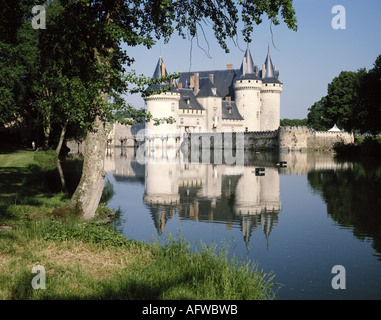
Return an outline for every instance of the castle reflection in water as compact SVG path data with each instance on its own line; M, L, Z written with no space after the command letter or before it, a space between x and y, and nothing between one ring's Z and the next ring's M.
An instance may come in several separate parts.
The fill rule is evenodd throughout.
M143 161L136 156L136 151L132 148L112 148L107 150L105 162L105 170L112 173L115 181L138 181L144 184L144 193L143 200L152 216L153 222L159 235L164 232L167 221L172 218L219 223L224 223L227 230L240 226L244 241L248 244L253 230L260 226L267 240L271 232L278 222L278 216L282 207L280 193L280 174L305 174L312 170L327 170L344 169L349 163L337 163L330 153L263 153L245 152L244 165L233 165L206 163L192 163L183 158L181 153L163 154L158 149L148 155ZM287 167L278 166L279 161L287 161ZM264 174L257 173L256 168L265 168Z

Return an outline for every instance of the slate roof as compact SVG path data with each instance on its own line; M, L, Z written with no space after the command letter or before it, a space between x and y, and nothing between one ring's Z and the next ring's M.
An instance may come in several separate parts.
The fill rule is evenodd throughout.
M209 74L213 74L214 78L213 84L217 89L218 94L222 97L231 96L233 101L235 96L234 92L233 83L235 78L239 75L240 71L239 69L226 69L224 70L200 71L199 72L199 79L209 78ZM193 72L182 72L178 82L181 83L184 88L188 86L189 88L190 80L190 76L194 75L197 71ZM204 89L200 84L200 90Z
M181 96L179 103L179 109L199 110L206 110L202 106L197 100L192 89L188 88L180 88L178 89L177 89Z
M242 120L244 119L239 112L235 102L233 101L231 102L223 100L222 103L222 119L229 120Z
M222 97L218 90L210 80L209 77L207 78L200 78L199 81L199 91L196 96L199 98L202 97Z

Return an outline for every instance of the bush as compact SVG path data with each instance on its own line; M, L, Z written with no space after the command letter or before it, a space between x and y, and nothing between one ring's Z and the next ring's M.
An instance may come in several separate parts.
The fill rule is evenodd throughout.
M362 140L356 139L355 143L346 144L343 142L338 142L334 144L333 149L338 156L370 156L381 157L381 144L380 140L369 136Z

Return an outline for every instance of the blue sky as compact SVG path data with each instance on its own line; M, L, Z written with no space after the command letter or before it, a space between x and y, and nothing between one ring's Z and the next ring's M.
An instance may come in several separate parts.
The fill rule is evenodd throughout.
M270 24L265 16L262 24L254 29L250 46L251 53L255 64L261 68L265 60L269 44L272 60L280 72L279 80L283 82L283 92L281 96L281 118L306 118L310 106L327 94L327 85L342 71L355 71L360 68L371 69L376 58L381 52L381 0L294 0L294 6L298 22L298 31L289 30L283 22L277 26L272 26L274 46L271 39ZM226 63L233 63L234 68L240 67L246 46L241 35L238 39L239 48L232 41L227 43L231 52L227 55L215 40L211 28L205 27L208 43L199 36L199 44L205 49L209 48L210 57L198 47L195 38L192 43L189 39L185 40L175 35L171 39L167 45L159 41L154 47L149 50L143 47L126 48L129 55L135 58L135 63L131 66L137 73L152 76L160 53L166 65L168 72L214 70L226 69ZM332 8L336 5L342 5L345 9L346 29L335 30L332 26L332 19L338 14L332 13ZM143 107L143 101L140 96L135 95L125 98L137 108Z

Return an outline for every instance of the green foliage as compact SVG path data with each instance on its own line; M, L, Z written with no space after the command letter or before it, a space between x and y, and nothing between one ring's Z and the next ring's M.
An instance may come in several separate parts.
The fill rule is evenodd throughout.
M354 111L358 102L358 91L361 78L364 74L364 70L360 70L356 72L342 71L339 76L334 78L332 82L328 86L328 92L325 111L324 112L326 118L330 119L340 127L338 128L343 128L350 133L356 126Z
M336 143L333 147L333 149L339 157L340 156L372 156L376 157L381 158L381 140L368 136L360 142L351 143L349 144L345 144L341 142Z
M326 108L327 99L328 98L324 97L319 101L314 103L315 104L308 109L309 112L307 116L307 122L308 126L316 130L321 131L325 131L331 128L334 124L332 120L326 118L324 114L324 112Z
M308 126L307 119L289 119L285 118L280 120L280 126Z
M35 62L37 55L37 51L36 47L38 40L36 31L30 27L30 23L25 22L31 15L30 7L35 1L28 0L24 1L18 0L13 1L9 0L5 0L2 6L0 24L0 121L0 125L14 120L21 116L26 116L32 113L28 108L33 98L34 89L36 85L36 80L37 66Z
M357 128L362 133L368 132L374 135L376 135L381 132L381 55L379 55L374 63L373 69L371 69L366 73L362 77L359 89L359 101L358 106L355 111L357 124Z

